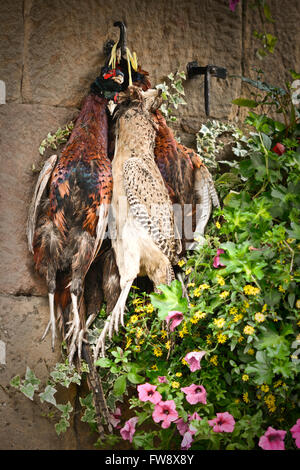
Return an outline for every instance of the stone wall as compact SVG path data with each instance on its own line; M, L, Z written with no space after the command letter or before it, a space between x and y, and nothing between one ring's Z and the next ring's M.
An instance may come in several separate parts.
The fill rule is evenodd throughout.
M197 60L200 65L213 64L226 67L229 75L252 76L251 66L259 64L254 54L258 45L252 35L254 28L260 29L260 20L247 1L240 3L234 13L229 10L227 0L68 0L1 0L0 5L0 79L6 84L6 104L0 105L0 153L1 163L0 186L1 195L0 204L1 224L0 231L0 338L1 342L0 387L0 449L73 449L92 448L92 440L87 426L76 419L66 434L58 438L55 433L53 424L38 401L31 402L9 386L10 379L17 374L24 375L27 364L44 382L60 355L59 347L52 354L49 337L42 343L40 339L48 320L48 308L45 284L33 271L31 257L27 250L25 228L28 206L36 178L32 171L32 165L38 166L41 161L38 150L41 140L74 117L91 83L98 74L104 59L102 48L106 39L118 39L118 29L112 27L115 20L124 20L128 28L128 47L137 53L140 65L149 72L152 84L160 83L170 71L185 70L188 61ZM269 83L283 84L290 68L300 70L299 32L300 8L298 0L269 0L275 21L267 30L279 37L276 52L265 59L261 66ZM211 115L218 119L242 119L243 115L236 106L231 105L231 100L246 93L239 79L228 78L224 80L212 79ZM181 107L179 124L185 129L198 129L205 120L202 77L185 82L187 106ZM181 129L183 141L193 144L193 136L184 134ZM76 390L72 389L69 398L76 405Z

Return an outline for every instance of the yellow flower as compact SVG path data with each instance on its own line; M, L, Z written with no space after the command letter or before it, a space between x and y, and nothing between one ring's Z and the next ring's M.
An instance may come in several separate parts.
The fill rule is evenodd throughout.
M283 285L279 285L278 290L280 291L278 292L283 292L284 294L285 290L282 286Z
M200 297L201 293L201 291L199 287L193 290L193 295L196 297Z
M265 315L263 313L257 312L254 317L257 322L260 323L265 321Z
M132 342L132 338L128 338L126 343L125 350L128 349Z
M181 259L178 263L179 268L180 267L184 266L185 262L186 264L185 260L182 259L182 261Z
M147 311L147 313L152 313L154 310L154 308L152 304L150 303L151 304L147 304L145 307Z
M208 345L211 345L212 344L211 335L210 334L206 336L206 341Z
M175 375L177 376L175 377L181 377L182 375L182 373L181 372L177 372Z
M214 323L218 328L222 328L223 327L225 323L225 319L224 318L220 318L218 319L214 319Z
M161 335L163 340L167 335L167 331L165 330L161 330Z
M248 396L248 392L247 392L243 394L243 400L245 403L249 403L250 401Z
M190 266L185 272L186 275L190 274L192 272L192 268Z
M267 309L267 304L264 304L263 308L262 306L262 313L264 313Z
M264 397L264 401L266 404L270 412L274 412L276 410L275 401L275 397L274 395L270 393Z
M248 309L250 305L249 304L245 299L243 303L245 309Z
M255 352L254 349L253 350L252 348L248 350L248 354L253 355L254 355Z
M140 345L136 345L135 347L135 351L140 352L141 350L141 349Z
M175 388L179 388L180 387L180 383L176 381L175 381L171 383L172 387Z
M136 338L139 339L143 334L143 330L141 328L137 328L136 333Z
M245 338L241 335L238 339L238 342L241 343L244 339Z
M187 361L183 358L181 361L183 365L188 365Z
M143 303L143 301L144 300L137 298L133 300L132 303L133 305L141 303Z
M261 387L261 390L265 393L267 393L269 390L269 386L265 384L264 383Z
M243 317L243 315L241 314L237 314L239 315L235 315L233 320L235 321L233 322L237 322L240 321Z
M201 319L205 318L207 314L205 313L207 312L196 311L198 312L195 312L194 316L195 316L200 319Z
M240 399L238 398L237 398L233 401L237 404L241 403L240 402Z
M245 294L248 295L257 295L260 291L260 289L251 285L245 285L243 289Z
M168 349L169 350L171 346L171 341L169 341L171 340L167 341L165 345L166 349Z
M152 366L151 369L155 371L159 370L158 369L157 365L156 364Z
M153 351L154 355L158 357L161 356L162 356L163 353L162 352L161 348L158 346L154 348Z
M198 287L202 290L205 290L210 288L210 286L208 284L204 283L205 284L202 284Z
M296 240L292 238L288 238L286 241L288 242L286 243L290 243L289 244L294 242Z
M225 281L223 277L218 275L217 276L217 281L220 286L224 286L225 285Z
M130 318L130 323L136 323L138 320L138 316L136 315L132 315Z
M217 229L220 229L221 227L220 223L217 221L216 224L215 224Z
M219 344L220 343L221 344L226 342L227 338L227 336L221 333L220 332L217 336L217 340Z
M253 327L249 325L247 325L246 327L245 325L243 332L244 330L244 333L248 335L252 335L254 332L255 331Z
M230 314L232 315L236 315L238 311L239 310L235 307L231 307L229 311Z
M274 388L278 388L282 383L282 380L279 380L274 383Z
M193 282L189 283L187 285L188 288L196 286L195 285L195 283Z
M243 374L242 379L244 382L248 381L249 380L249 376L247 374Z
M296 308L300 309L300 299L297 299L296 304Z
M219 294L219 297L223 299L224 299L229 296L229 292L227 291L223 291L223 292Z
M218 357L217 355L213 355L210 359L209 361L214 365L217 366L218 364Z

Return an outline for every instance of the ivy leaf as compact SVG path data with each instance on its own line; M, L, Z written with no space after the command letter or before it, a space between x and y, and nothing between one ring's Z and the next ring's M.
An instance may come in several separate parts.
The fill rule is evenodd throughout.
M45 388L44 392L39 394L41 402L43 403L45 401L50 403L56 406L56 400L54 396L54 395L57 391L55 388L50 385L49 385Z
M31 400L33 400L33 398L35 390L34 386L30 383L23 385L20 387L20 391L28 398Z
M263 8L264 10L264 14L267 20L270 22L274 23L274 19L272 18L270 9L269 5L265 3Z
M18 375L14 377L13 377L10 382L10 385L13 387L18 389L20 386L20 376Z
M38 390L39 386L41 381L37 378L32 370L27 366L26 371L24 383L24 385L30 384L33 386L34 390Z
M163 285L157 286L162 292L162 294L152 293L150 296L152 305L158 309L158 316L160 320L164 320L167 316L170 311L179 311L183 313L188 312L188 304L187 299L182 297L182 286L178 280L173 280L170 286Z
M55 423L55 428L57 435L61 435L59 434L66 432L67 429L70 425L68 421L64 418L62 418L56 425Z
M62 412L62 418L64 418L69 419L70 415L70 414L73 410L73 408L70 402L66 403L68 404L57 404L57 408Z
M113 391L116 396L122 396L124 393L126 389L126 375L119 376L116 380L114 384Z
M244 98L240 98L232 100L232 104L238 105L239 106L251 108L255 108L260 104L253 100Z

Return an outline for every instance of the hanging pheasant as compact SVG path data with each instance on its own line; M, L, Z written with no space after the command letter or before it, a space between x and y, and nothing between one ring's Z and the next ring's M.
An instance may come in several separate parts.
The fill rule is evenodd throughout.
M112 244L120 277L121 292L112 312L106 322L95 349L96 358L100 347L104 356L106 331L112 337L113 330L118 331L120 322L124 326L124 312L127 298L134 279L138 276L148 276L153 282L155 286L162 284L169 284L174 278L172 263L176 262L178 253L181 249L181 242L175 239L175 231L172 204L162 177L154 160L154 145L157 126L153 119L152 112L163 102L160 98L161 90L150 89L145 92L134 86L130 86L127 91L119 94L119 103L123 103L118 111L116 138L116 148L112 165L114 188L112 202L112 208L115 221L115 232L112 238Z

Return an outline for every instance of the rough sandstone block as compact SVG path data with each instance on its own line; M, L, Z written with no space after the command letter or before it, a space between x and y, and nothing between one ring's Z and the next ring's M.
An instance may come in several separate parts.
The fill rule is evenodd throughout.
M46 137L49 131L54 132L59 127L70 121L78 110L31 105L7 104L0 106L0 143L1 147L0 162L0 186L1 190L0 207L1 220L0 231L0 292L8 294L28 294L46 295L47 291L43 280L33 271L32 256L27 249L26 226L29 204L32 196L37 175L32 173L32 164L37 165L44 160L39 154L38 150L40 142Z
M26 101L50 105L69 106L78 106L104 62L102 48L105 41L110 38L118 39L119 29L112 26L115 19L124 20L128 28L128 46L131 51L136 51L141 66L150 73L150 78L153 86L161 82L166 75L177 70L185 70L188 61L197 60L200 65L214 64L227 67L229 73L240 73L242 52L241 45L242 28L241 23L241 8L233 14L229 9L227 3L221 0L212 2L195 0L158 2L154 0L131 0L127 2L120 0L71 0L67 3L57 0L33 0L28 19L29 27L27 52L24 65L23 93ZM221 118L227 117L231 110L231 100L237 96L241 83L212 79L211 115ZM199 126L204 117L203 78L199 77L189 82L186 87L187 107L180 106L180 116L198 118Z
M24 34L23 13L23 0L16 0L12 1L6 0L0 1L0 19L1 23L0 32L0 80L3 80L6 84L6 101L21 101L21 85L23 62L23 38Z

